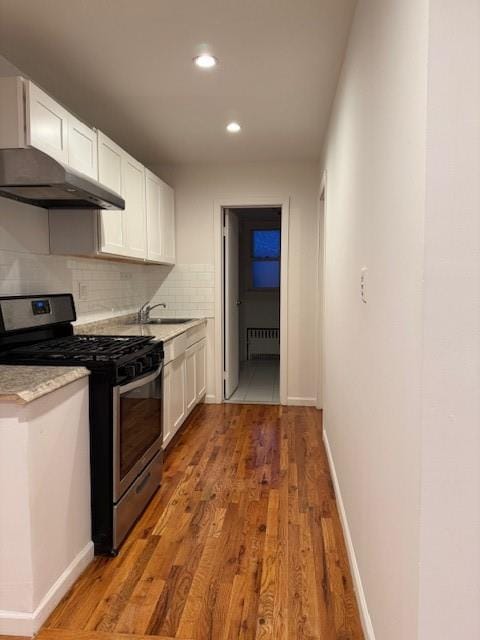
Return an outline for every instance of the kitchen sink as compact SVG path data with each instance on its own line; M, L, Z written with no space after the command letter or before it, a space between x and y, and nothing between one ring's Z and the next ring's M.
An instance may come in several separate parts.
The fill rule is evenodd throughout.
M152 318L148 320L145 324L181 324L189 322L193 319L189 318L169 318L163 317L161 318Z

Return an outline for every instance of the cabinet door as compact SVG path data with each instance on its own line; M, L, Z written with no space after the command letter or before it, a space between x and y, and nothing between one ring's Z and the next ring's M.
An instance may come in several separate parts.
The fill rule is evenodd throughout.
M98 178L100 183L124 197L123 180L123 150L102 133L98 131ZM124 219L125 211L100 211L99 216L99 252L120 255L127 255L125 238Z
M68 125L68 164L74 169L98 181L98 165L97 160L98 156L97 149L97 132L74 117L70 115Z
M26 85L26 141L28 145L35 147L61 162L68 164L68 122L69 114L64 108L30 81Z
M163 371L163 443L167 444L171 438L172 431L171 410L171 369L172 363L165 365Z
M170 392L170 411L171 433L175 434L183 422L186 416L185 380L185 356L183 355L170 363L171 369Z
M128 256L142 259L146 259L146 222L145 199L145 169L143 165L130 156L126 155L123 162L123 175L125 207L124 218L125 223L126 251Z
M195 361L196 399L197 402L205 395L206 391L206 339L202 339L196 346Z
M185 351L185 381L186 407L187 413L193 408L196 403L197 396L196 391L196 359L197 351L196 344Z
M162 262L175 264L175 221L174 198L174 192L172 188L161 180L160 183L160 204L162 249Z
M159 262L163 261L162 250L161 221L160 200L160 179L148 170L146 170L146 213L147 235L147 256L148 260Z

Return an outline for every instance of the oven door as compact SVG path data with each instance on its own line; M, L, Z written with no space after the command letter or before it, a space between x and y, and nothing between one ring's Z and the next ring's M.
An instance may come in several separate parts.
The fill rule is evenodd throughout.
M162 365L155 371L126 384L115 387L113 396L114 408L114 450L113 454L114 470L113 486L114 494L114 503L118 501L155 455L162 449Z

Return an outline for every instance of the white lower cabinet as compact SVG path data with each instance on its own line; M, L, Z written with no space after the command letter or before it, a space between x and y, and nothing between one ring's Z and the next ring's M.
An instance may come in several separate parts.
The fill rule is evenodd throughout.
M170 402L171 394L171 363L164 365L163 374L163 444L167 443L171 439L173 430L172 429Z
M198 401L205 396L206 392L206 340L205 338L196 344L195 361L195 381L196 401Z
M170 422L173 433L175 433L185 419L186 415L185 373L185 356L181 356L169 364L171 365L170 381Z
M195 406L197 398L196 391L196 345L194 345L185 351L185 380L186 402L186 409L188 413Z
M173 359L165 364L163 378L164 412L163 441L164 447L171 440L195 406L202 400L206 392L206 338L204 337L188 347L184 335L169 342L178 341L178 344L166 343L165 347L166 359L172 354ZM178 345L183 345L180 353ZM202 328L203 335L205 330Z

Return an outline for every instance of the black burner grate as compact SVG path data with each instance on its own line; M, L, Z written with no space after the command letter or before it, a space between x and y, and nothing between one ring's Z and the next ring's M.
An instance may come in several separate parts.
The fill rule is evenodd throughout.
M19 354L23 356L40 357L63 358L76 357L89 358L93 360L112 360L136 351L152 341L152 337L116 336L77 335L58 339L53 339L14 349L11 353Z

